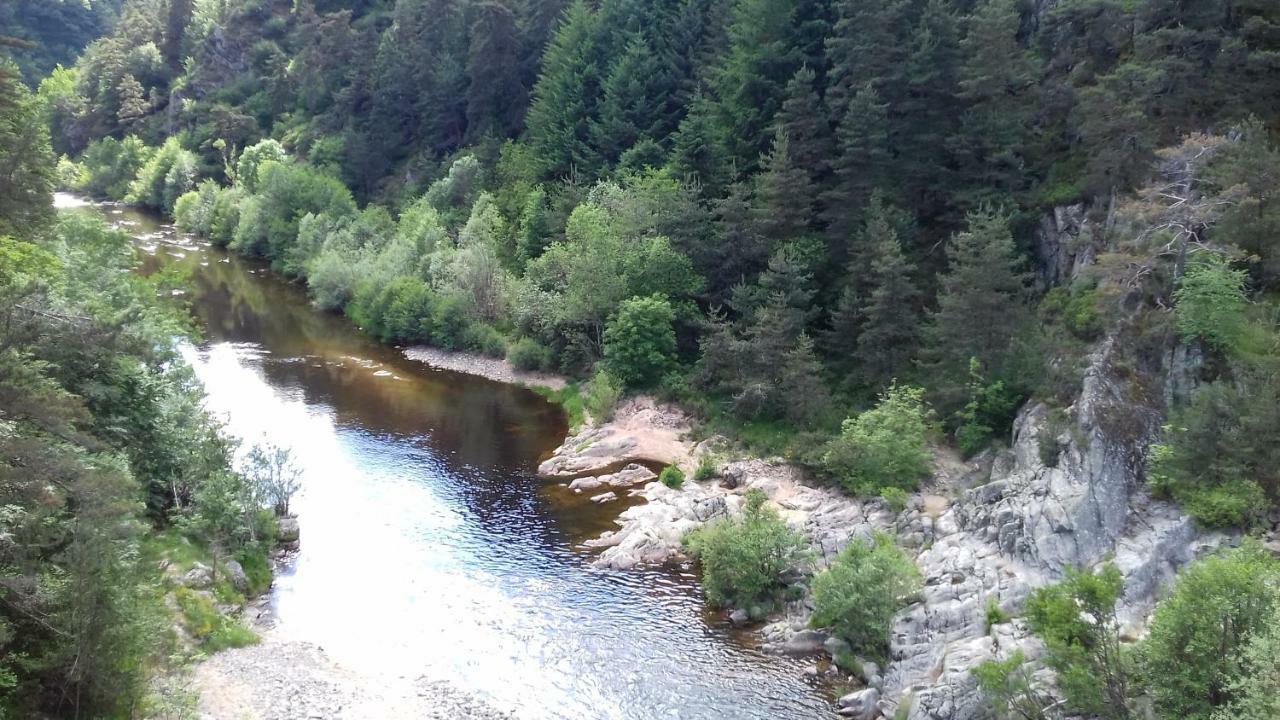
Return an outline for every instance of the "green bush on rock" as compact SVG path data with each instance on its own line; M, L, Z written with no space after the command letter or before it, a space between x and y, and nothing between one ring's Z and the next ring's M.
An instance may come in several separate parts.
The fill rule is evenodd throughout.
M807 564L806 543L802 535L788 527L773 509L765 505L766 497L760 490L753 488L747 492L743 515L736 518L721 518L691 532L685 537L685 546L699 561L702 572L702 583L708 600L715 605L743 607L776 603L783 591L782 577L787 571Z
M894 544L892 537L879 533L869 540L855 539L835 558L829 569L814 576L811 585L814 605L813 626L829 627L858 653L878 657L886 657L890 625L893 615L910 601L921 589L921 576L913 561Z
M823 458L823 465L850 491L859 494L875 494L887 486L914 491L920 478L928 473L930 456L925 446L929 428L929 412L923 400L923 390L919 388L893 385L882 395L876 407L844 422L839 436L828 443Z

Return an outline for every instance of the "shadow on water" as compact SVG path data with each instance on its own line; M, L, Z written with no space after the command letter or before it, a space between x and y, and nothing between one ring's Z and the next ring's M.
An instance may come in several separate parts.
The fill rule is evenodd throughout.
M143 273L177 262L191 271L190 305L205 338L184 352L208 391L210 409L224 417L230 432L251 442L262 438L292 448L304 469L303 488L294 503L302 522L302 549L272 590L280 632L321 645L337 661L363 672L447 680L525 718L809 718L831 716L828 698L802 681L802 662L763 655L738 638L721 617L706 612L693 573L680 569L617 572L592 568L580 542L610 528L617 512L638 500L626 498L602 507L533 477L537 461L561 441L566 431L563 413L530 391L421 365L363 336L343 318L314 311L301 288L273 276L267 268L181 237L154 218L124 207L98 206L83 210L102 213L137 237Z

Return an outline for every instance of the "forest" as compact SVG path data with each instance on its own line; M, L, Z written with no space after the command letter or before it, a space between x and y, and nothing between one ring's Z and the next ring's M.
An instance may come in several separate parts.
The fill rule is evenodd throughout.
M12 168L0 187L3 319L3 604L1 688L12 699L40 686L49 706L109 701L100 691L139 668L82 666L74 653L142 657L105 646L145 636L83 638L68 626L100 612L135 614L117 580L86 596L70 588L136 571L137 533L92 524L102 514L161 525L230 464L229 448L198 410L162 339L179 331L136 280L91 271L127 265L118 236L50 213L46 197L53 186L171 213L178 226L304 283L315 306L343 314L383 342L477 352L576 379L568 393L599 417L622 395L646 391L695 411L707 431L728 434L758 453L785 456L846 492L899 502L929 473L925 444L939 438L968 458L1006 441L1019 408L1032 399L1064 412L1079 394L1090 357L1103 342L1117 347L1141 397L1169 417L1142 470L1147 484L1208 528L1257 529L1280 505L1280 389L1276 320L1280 257L1280 4L1267 0L790 0L95 0L82 8L0 11L10 52L0 96L0 167ZM1251 544L1201 574L1206 586L1271 578L1240 592L1240 622L1261 628L1174 668L1155 646L1185 644L1198 596L1180 589L1139 658L1105 653L1119 642L1104 621L1119 592L1109 576L1079 573L1036 595L1028 613L1076 710L1123 718L1143 682L1165 717L1271 717L1276 637L1274 563ZM1109 240L1081 239L1066 267L1043 244L1043 220L1067 208ZM1150 382L1170 347L1192 348L1202 358L1192 391L1169 398ZM1017 663L988 669L984 684L1018 718L1039 702ZM1174 687L1159 684L1240 650L1242 660ZM1097 602L1096 624L1065 621L1063 607ZM128 509L130 482L150 489L144 506ZM93 532L111 535L87 554L75 552ZM1050 438L1039 450L1050 466L1060 450ZM30 474L60 478L55 487L24 482ZM21 527L47 540L14 542Z

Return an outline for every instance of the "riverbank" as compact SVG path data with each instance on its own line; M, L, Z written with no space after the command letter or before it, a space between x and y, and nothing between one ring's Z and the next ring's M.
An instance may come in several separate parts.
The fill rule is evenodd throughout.
M560 390L568 384L566 378L548 373L520 370L504 359L490 357L474 353L445 350L428 346L412 346L403 351L407 358L427 364L431 367L478 376L499 382L532 387L543 387L552 390Z
M263 602L251 607L249 615L260 614L262 618L250 624L260 637L258 644L219 652L195 666L191 679L198 694L197 713L200 720L360 720L370 718L412 718L430 720L505 720L511 717L446 684L423 677L402 676L392 679L364 674L339 665L318 646L286 637L269 621Z

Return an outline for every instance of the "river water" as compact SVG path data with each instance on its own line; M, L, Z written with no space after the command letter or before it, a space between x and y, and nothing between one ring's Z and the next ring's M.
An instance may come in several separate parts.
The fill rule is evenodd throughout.
M759 653L717 616L706 613L694 575L682 570L614 571L592 568L580 542L611 526L617 507L597 507L533 476L537 461L565 437L563 413L530 391L425 366L367 338L344 319L312 310L302 289L271 274L265 267L182 237L153 217L119 206L103 205L78 209L101 214L136 237L144 272L177 263L191 271L187 299L204 339L183 350L207 390L209 408L223 418L230 433L249 442L265 440L290 448L305 473L293 506L302 527L301 550L275 580L272 601L280 633L319 645L340 664L393 682L420 677L444 680L522 718L812 718L832 716L827 697L801 680L802 663ZM83 205L61 195L60 207Z

